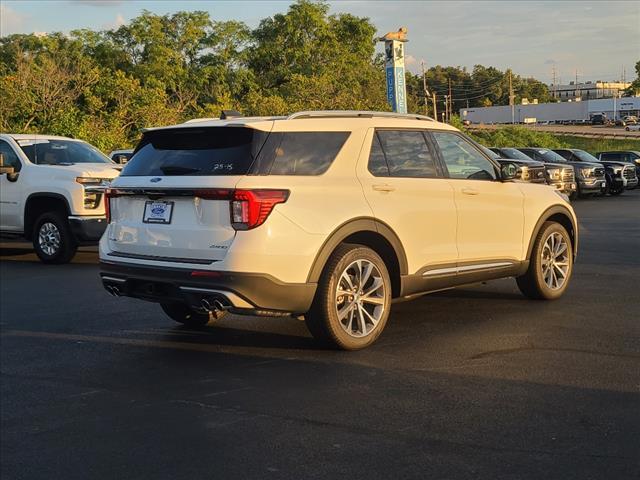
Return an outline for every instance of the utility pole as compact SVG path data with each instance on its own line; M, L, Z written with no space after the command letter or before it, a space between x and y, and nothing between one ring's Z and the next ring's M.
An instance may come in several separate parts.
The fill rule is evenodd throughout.
M515 106L513 90L512 85L512 73L510 68L509 71L509 104L511 108L511 123L514 124L515 122Z
M437 121L438 116L437 113L437 109L436 96L435 92L432 92L432 101L434 113L434 117Z
M448 91L448 109L447 122L449 123L451 122L452 106L452 99L451 80L449 76L448 83L449 88Z
M428 115L428 102L430 94L427 88L426 78L425 63L423 59L421 62L423 80L424 104L425 111L425 115Z
M579 96L578 79L578 71L576 68L575 73L575 94L574 96L576 100Z
M557 88L557 84L556 79L557 81L556 74L556 65L554 64L552 68L552 96L555 100L556 98Z
M448 102L448 98L449 96L445 94L444 96L445 98L445 112L443 112L445 122L448 123L448 107L449 103Z

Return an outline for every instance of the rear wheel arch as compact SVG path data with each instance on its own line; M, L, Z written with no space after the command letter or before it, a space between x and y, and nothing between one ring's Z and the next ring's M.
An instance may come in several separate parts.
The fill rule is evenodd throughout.
M567 208L560 205L556 205L549 208L540 216L531 234L528 245L526 259L530 260L536 237L546 222L551 221L561 224L567 231L571 239L573 254L574 259L577 255L578 237L578 231L577 226L574 222L573 217Z
M348 221L337 228L327 239L317 254L309 273L307 281L311 283L317 283L321 276L327 262L335 250L342 244L359 244L372 249L384 260L391 279L393 297L399 296L401 285L400 279L402 275L407 275L408 269L406 255L400 239L389 226L373 218L362 217Z
M63 195L59 194L43 192L30 194L25 203L24 214L24 236L30 241L32 238L36 220L44 213L49 212L59 212L66 217L71 213L67 199Z

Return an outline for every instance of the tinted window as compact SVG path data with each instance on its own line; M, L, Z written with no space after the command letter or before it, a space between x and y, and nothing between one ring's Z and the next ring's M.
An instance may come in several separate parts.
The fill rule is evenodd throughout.
M207 128L181 128L152 131L145 134L133 157L126 165L121 175L131 176L216 175L242 175L247 173L266 137L266 133L249 128L235 127L209 127Z
M482 180L494 180L496 176L494 165L477 150L473 145L457 134L442 132L432 132L441 151L442 156L451 178Z
M602 153L601 155L601 159L607 161L619 161L620 159L620 155L616 153Z
M549 150L545 149L521 149L524 153L535 160L543 162L560 163L566 163L566 160L561 156Z
M532 160L532 157L530 157L516 148L503 148L499 150L503 153L506 158L519 160L530 161Z
M349 132L287 132L283 133L271 133L253 171L258 174L277 175L297 175L304 176L319 175L325 172L330 166L349 136Z
M52 140L40 139L34 140L18 140L18 144L32 163L43 165L65 165L81 163L101 163L112 164L113 162L105 155L91 145L80 141L50 139Z
M560 150L555 152L564 158L564 159L568 160L572 160L572 153L569 151L564 150Z
M389 176L389 169L379 140L377 134L374 134L368 163L368 169L371 174L377 177Z
M13 166L15 172L20 171L21 167L21 163L17 155L10 145L4 141L0 141L0 152L3 156L3 166Z
M438 176L435 157L430 150L423 133L419 131L401 131L381 130L376 133L386 160L388 167L388 174L393 177L433 178Z
M579 150L577 150L573 152L574 156L578 158L580 161L587 162L598 162L598 159L592 155L585 151Z

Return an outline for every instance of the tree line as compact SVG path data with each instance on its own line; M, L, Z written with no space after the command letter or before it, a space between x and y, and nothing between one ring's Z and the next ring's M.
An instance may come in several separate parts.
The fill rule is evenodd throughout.
M71 136L89 141L104 151L134 145L144 127L173 124L197 117L217 117L222 109L236 109L247 115L281 115L300 110L329 109L388 110L383 56L375 51L376 28L368 19L344 13L330 16L327 3L300 0L288 8L287 12L263 19L254 30L239 21L216 21L206 12L198 11L159 15L146 11L126 24L111 30L95 31L86 29L45 35L17 34L0 38L0 130L7 132L33 132ZM438 66L426 70L427 87L436 94L442 111L444 95L451 92L454 113L460 108L508 103L508 71L477 65L470 71L464 68ZM516 101L523 97L549 101L549 91L543 82L511 74ZM408 111L425 113L422 76L407 72Z

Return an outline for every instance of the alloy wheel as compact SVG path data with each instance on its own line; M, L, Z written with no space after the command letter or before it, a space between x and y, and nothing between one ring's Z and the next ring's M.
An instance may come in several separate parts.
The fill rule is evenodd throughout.
M541 264L543 280L548 288L552 290L558 290L562 288L567 280L570 266L570 252L568 243L563 235L558 232L552 232L545 241L541 254Z
M50 222L45 222L40 227L38 235L38 243L42 251L47 255L52 256L56 254L60 248L61 240L60 232L57 226Z
M386 287L381 272L370 260L361 259L353 262L346 267L340 276L336 289L336 311L340 325L345 332L353 337L359 338L367 336L376 329L387 307Z

